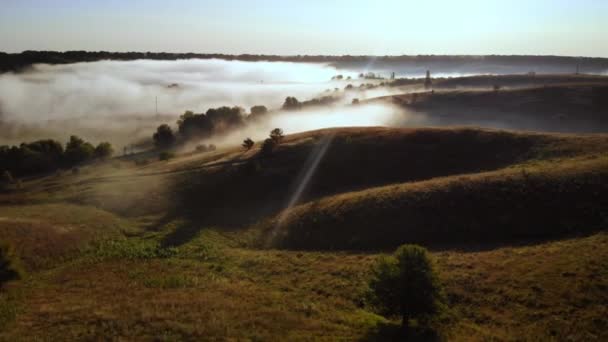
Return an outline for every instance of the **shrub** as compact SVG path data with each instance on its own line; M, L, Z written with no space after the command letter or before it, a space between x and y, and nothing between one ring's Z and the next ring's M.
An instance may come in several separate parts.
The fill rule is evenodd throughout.
M171 152L164 151L159 154L159 160L162 161L166 161L171 159L175 157L175 154Z
M373 269L373 276L369 283L371 303L383 314L390 315L399 315L402 320L402 326L405 332L409 326L409 319L414 318L418 319L430 317L434 314L438 313L443 301L442 289L432 262L425 248L415 245L403 245L391 256L380 259Z
M22 273L16 261L16 258L12 249L10 245L0 242L0 288L8 281L20 279Z

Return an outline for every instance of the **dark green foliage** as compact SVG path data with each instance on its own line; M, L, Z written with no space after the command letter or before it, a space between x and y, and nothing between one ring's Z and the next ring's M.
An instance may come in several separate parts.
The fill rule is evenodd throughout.
M230 129L241 127L244 123L244 109L240 107L230 107L224 106L222 107L209 109L206 113L206 115L212 123L213 133L220 133Z
M409 324L409 319L426 319L437 313L443 305L443 297L442 288L433 265L425 248L414 245L403 245L391 256L380 259L373 269L373 274L369 283L370 293L370 299L374 307L382 314L401 317L403 327L407 328Z
M244 124L244 110L239 107L227 107L222 107L209 109L206 113L196 114L191 111L186 111L177 122L179 132L185 139L198 138L206 138L215 133L220 133L230 129L237 128Z
M94 153L96 158L103 159L105 159L111 157L114 152L112 145L108 142L102 142L96 146Z
M91 159L94 155L95 149L92 144L89 143L78 137L73 135L67 143L64 156L65 160L68 165L73 165L81 163Z
M254 145L255 144L253 140L251 138L247 138L243 141L242 145L246 150L250 150Z
M10 245L0 242L0 288L8 281L20 279L21 275L21 271L17 264L15 255Z
M165 161L171 159L175 157L175 154L171 152L164 151L159 154L159 160L161 161Z
M166 124L161 124L157 129L156 133L153 134L153 138L156 148L167 148L173 145L176 139L173 131L170 126Z
M60 168L69 168L80 163L88 161L95 157L105 158L112 150L110 143L102 143L96 148L91 144L76 136L71 136L64 151L62 144L54 140L49 139L36 141L29 143L23 143L18 146L0 146L0 165L13 174L20 177L54 172Z

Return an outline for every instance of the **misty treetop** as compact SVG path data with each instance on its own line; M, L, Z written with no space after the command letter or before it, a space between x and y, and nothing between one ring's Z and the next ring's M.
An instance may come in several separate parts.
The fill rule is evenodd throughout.
M236 106L232 107L223 106L218 108L211 108L205 113L196 114L191 111L187 111L181 115L177 123L179 132L185 139L194 138L206 138L216 133L221 133L233 128L237 128L244 125L245 109Z
M0 171L5 171L16 177L27 176L52 172L62 168L69 168L82 163L96 159L104 159L110 157L113 153L113 149L111 144L107 142L103 142L95 147L90 143L77 136L71 136L64 149L63 145L59 142L51 139L40 140L29 143L23 143L18 146L0 146Z

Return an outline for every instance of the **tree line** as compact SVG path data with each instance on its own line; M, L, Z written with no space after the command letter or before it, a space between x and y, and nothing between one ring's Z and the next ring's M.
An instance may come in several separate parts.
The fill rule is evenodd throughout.
M261 119L269 113L268 107L261 105L257 105L250 108L250 112L248 114L244 108L236 106L231 107L225 106L209 109L204 113L195 113L189 110L183 113L177 121L177 131L174 131L172 127L168 124L163 124L159 126L152 136L155 146L160 149L169 148L176 144L182 143L194 139L206 139L211 137L216 134L220 134L228 132L232 130L244 127L249 122L254 122ZM283 111L293 111L308 107L327 105L332 104L340 99L332 96L324 96L306 101L299 101L296 97L288 96L285 100L281 108Z
M88 62L104 60L136 60L140 59L161 60L196 59L215 59L249 61L277 61L331 63L340 64L362 63L366 64L371 59L381 64L424 63L440 62L456 65L463 65L475 62L506 64L545 64L567 66L574 65L578 62L583 63L585 67L595 70L604 70L608 68L608 59L604 58L552 56L530 56L522 55L518 56L498 55L475 56L469 55L410 55L382 56L354 55L333 56L321 55L293 55L289 56L244 54L237 55L221 54L188 53L146 52L119 52L97 51L35 51L30 50L19 53L8 53L0 52L0 72L13 71L19 71L36 63L55 64L66 64L80 62Z
M20 177L48 173L64 168L70 168L85 162L97 159L105 159L110 157L114 151L112 145L107 142L102 142L95 146L79 137L72 135L64 147L60 142L50 139L40 140L28 143L23 143L18 146L10 146L6 145L0 146L0 172L7 173L13 177Z

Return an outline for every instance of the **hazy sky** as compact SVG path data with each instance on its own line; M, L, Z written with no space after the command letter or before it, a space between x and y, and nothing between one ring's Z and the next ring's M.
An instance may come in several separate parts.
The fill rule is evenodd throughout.
M198 52L289 54L542 54L608 57L608 0L436 0L432 1L386 0L106 0L0 0L0 51L15 52L26 50L77 50Z

